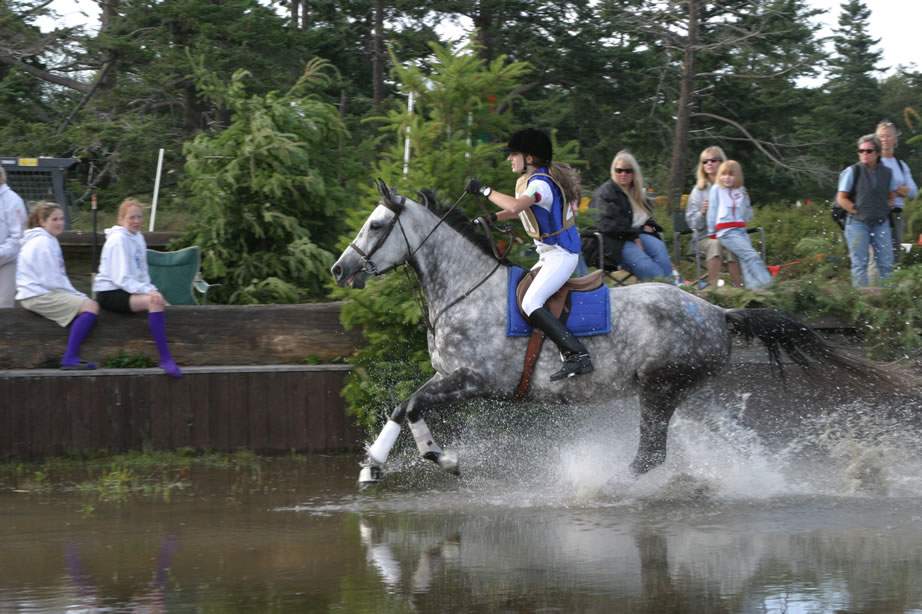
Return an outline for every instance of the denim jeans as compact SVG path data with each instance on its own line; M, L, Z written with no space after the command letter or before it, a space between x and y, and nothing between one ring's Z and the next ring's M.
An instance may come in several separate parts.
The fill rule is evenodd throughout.
M903 254L901 244L904 228L902 209L891 209L890 222L892 239L894 256L893 257L893 267L898 266Z
M866 223L850 216L846 219L845 236L848 246L851 263L851 271L852 283L854 287L868 287L869 245L873 250L877 268L881 280L887 279L892 274L893 264L893 248L889 221L885 220L877 224Z
M640 234L640 238L643 248L642 250L634 241L625 241L621 255L621 265L643 282L658 277L671 277L673 267L669 257L668 251L663 241L648 234Z
M761 288L771 284L772 278L759 254L753 247L745 229L739 228L732 228L724 231L718 238L719 243L734 254L740 265L745 287L751 289Z

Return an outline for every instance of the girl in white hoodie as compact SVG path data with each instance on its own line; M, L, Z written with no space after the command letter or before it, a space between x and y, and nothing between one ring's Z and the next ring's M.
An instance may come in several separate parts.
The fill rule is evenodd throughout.
M65 217L60 205L50 202L38 202L28 217L28 228L23 237L16 268L16 298L24 308L50 319L65 327L71 325L66 352L61 360L61 369L70 370L95 369L97 365L80 360L80 346L95 325L99 308L97 303L74 288L67 276L61 248L57 238L64 231Z
M142 204L134 199L127 199L119 206L118 225L105 230L106 239L102 252L98 272L92 286L101 307L107 310L121 313L148 312L148 324L160 356L159 365L169 376L178 378L183 375L171 355L166 338L164 310L167 304L163 296L152 283L148 272L146 243L141 232L143 217Z

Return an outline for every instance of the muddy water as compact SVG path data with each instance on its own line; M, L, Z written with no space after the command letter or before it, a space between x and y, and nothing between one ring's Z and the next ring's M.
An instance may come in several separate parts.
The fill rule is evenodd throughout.
M589 411L550 416L514 430L499 413L445 436L460 452L465 472L459 481L415 460L412 450L397 449L384 483L374 491L355 492L356 459L346 456L270 460L257 472L193 468L183 489L108 502L79 491L44 494L3 483L0 493L0 612L909 612L922 611L922 469L915 435L876 424L869 413L864 431L855 427L860 408L839 424L832 417L796 441L772 448L756 433L717 418L677 419L667 465L636 481L624 469L633 452L636 418Z

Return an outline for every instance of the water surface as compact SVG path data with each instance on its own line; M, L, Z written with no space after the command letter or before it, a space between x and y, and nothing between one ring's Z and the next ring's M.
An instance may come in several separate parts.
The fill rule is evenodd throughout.
M667 465L637 480L625 472L635 446L635 418L588 411L553 416L513 430L499 413L446 436L460 450L465 474L457 480L416 459L411 449L397 449L385 482L374 491L356 491L357 460L349 455L267 460L257 469L194 469L183 477L183 488L111 501L74 489L43 492L8 479L0 485L0 612L922 612L922 489L917 437L911 433L871 422L857 430L854 412L847 421L818 420L815 430L779 447L719 416L692 419L677 417Z

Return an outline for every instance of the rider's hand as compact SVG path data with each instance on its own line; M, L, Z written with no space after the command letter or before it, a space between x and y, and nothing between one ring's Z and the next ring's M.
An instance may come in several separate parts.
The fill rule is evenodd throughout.
M471 194L478 195L481 193L482 185L480 181L475 178L469 179L469 181L465 189L466 192Z
M490 226L497 221L497 213L490 213L490 214L483 216L478 217L471 221L473 224L478 225Z

